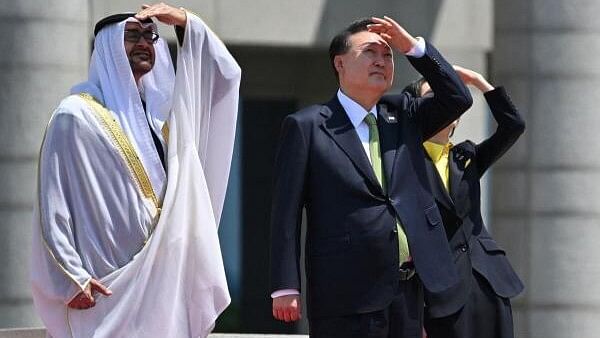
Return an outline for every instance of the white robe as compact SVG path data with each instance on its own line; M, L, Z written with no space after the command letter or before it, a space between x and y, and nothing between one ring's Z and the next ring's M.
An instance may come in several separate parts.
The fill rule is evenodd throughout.
M240 69L223 44L198 17L189 12L183 45L179 50L176 76L169 78L172 69L164 41L157 44L157 60L153 70L142 78L148 111L145 117L139 101L130 69L123 88L112 88L106 83L116 82L110 71L123 71L125 57L122 38L124 22L109 27L114 50L101 57L101 51L94 51L89 81L74 88L74 92L88 92L109 109L129 140L145 170L154 198L143 192L130 163L124 158L122 149L88 103L76 94L64 99L51 118L41 151L38 184L39 202L35 207L32 270L32 289L35 306L51 337L206 337L212 329L216 318L230 302L217 233L217 228L223 206L233 146L239 93ZM90 278L97 278L114 293L108 297L96 294L96 306L86 310L69 309L66 304L89 283ZM167 173L163 170L153 145L147 124L148 120L163 144L167 144ZM104 74L105 69L93 69L112 58L117 60L115 68ZM166 119L169 127L168 140L160 136Z

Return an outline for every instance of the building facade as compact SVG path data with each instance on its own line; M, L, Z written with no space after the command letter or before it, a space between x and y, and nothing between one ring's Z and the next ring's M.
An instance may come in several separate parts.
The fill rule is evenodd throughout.
M476 70L492 78L492 83L504 84L525 116L529 127L523 138L485 179L487 222L523 278L527 288L525 294L514 301L517 337L592 337L600 324L593 319L600 314L600 289L594 282L600 273L600 261L594 254L596 233L600 232L597 202L592 198L600 187L596 179L600 173L594 142L596 115L593 110L600 77L600 63L594 60L600 41L597 20L592 16L600 6L595 0L532 0L528 1L450 0L316 0L294 1L190 0L170 2L198 13L225 42L243 69L237 139L227 200L220 231L222 246L233 302L217 327L240 332L305 332L306 322L291 326L275 323L271 318L268 282L268 252L271 170L281 119L302 106L328 100L337 89L326 51L331 37L351 21L371 15L391 15L409 31L433 42L450 61ZM75 83L86 79L94 22L110 13L138 10L141 1L91 0L6 1L0 8L0 169L3 178L0 182L0 286L0 327L41 326L32 306L28 280L32 206L36 183L37 157L44 128L53 109ZM454 139L482 140L494 128L481 95L475 95L475 104L462 120ZM418 76L402 56L396 56L395 93ZM175 35L166 27L160 27L160 33L173 41Z

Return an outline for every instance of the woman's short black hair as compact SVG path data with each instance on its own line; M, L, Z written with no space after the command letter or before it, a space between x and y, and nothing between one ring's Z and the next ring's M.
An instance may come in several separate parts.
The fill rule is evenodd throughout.
M407 92L408 93L412 96L417 98L422 96L421 93L423 85L427 82L424 77L422 77L414 81L408 85L403 89L403 92Z

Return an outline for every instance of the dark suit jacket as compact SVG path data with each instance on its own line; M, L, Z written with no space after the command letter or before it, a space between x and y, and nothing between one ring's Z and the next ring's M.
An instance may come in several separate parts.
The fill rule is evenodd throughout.
M427 79L436 93L435 97L416 99L403 95L383 97L378 105L378 123L383 164L388 186L386 195L378 182L353 125L336 97L324 105L314 105L290 115L283 121L280 146L276 158L274 188L271 221L271 290L300 289L300 229L303 206L307 216L306 259L308 314L310 318L316 318L374 311L384 308L390 303L399 283L398 243L395 218L399 218L404 226L418 274L426 288L436 291L445 290L458 284L458 276L450 253L440 215L431 193L425 173L425 160L421 142L461 115L473 103L470 94L451 67L431 45L426 45L426 55L417 59L409 57L409 61Z
M481 216L480 199L480 179L487 169L511 147L525 130L525 124L503 88L499 87L484 94L498 126L496 132L489 138L477 145L469 140L452 147L449 155L450 193L447 192L432 161L427 157L427 176L433 189L433 193L440 210L455 262L460 274L462 287L450 292L432 293L426 291L427 308L431 317L447 316L459 310L464 304L470 293L473 269L481 274L489 283L496 294L501 297L514 297L523 290L523 284L512 268L503 251L486 230Z

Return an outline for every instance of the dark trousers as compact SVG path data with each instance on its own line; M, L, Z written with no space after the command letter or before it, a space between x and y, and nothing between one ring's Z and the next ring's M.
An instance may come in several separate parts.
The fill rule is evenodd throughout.
M497 296L490 285L485 278L475 271L473 271L471 285L471 293L464 307L456 313L450 316L439 318L430 318L426 313L425 318L425 328L428 338L514 338L513 322L511 305L509 299Z
M310 338L421 338L423 321L423 288L419 279L416 275L407 281L400 281L398 289L394 298L389 306L379 311L337 317L309 319Z

